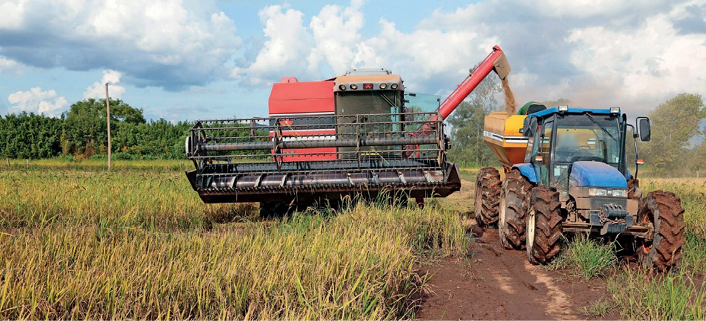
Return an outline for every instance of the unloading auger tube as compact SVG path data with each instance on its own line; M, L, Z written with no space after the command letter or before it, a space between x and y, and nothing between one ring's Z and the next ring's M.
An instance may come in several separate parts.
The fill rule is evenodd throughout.
M435 196L444 197L460 189L461 184L457 166L445 160L448 141L444 133L444 120L477 85L494 69L503 79L510 71L502 50L496 46L493 51L433 113L412 113L405 109L402 101L386 113L355 114L333 113L297 113L283 116L273 112L274 86L270 101L270 118L258 118L196 121L186 140L186 152L196 169L186 173L192 186L206 203L240 202L291 202L302 203L324 199L337 200L346 195L361 194L365 197L374 197L383 191L392 192L402 191L411 197L418 198ZM348 93L337 90L335 99L343 99ZM378 84L361 83L361 89L369 89ZM311 93L312 97L319 97L320 93Z

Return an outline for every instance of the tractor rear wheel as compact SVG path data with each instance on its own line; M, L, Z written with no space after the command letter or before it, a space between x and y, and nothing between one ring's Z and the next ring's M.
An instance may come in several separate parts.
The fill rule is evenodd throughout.
M681 205L681 201L674 193L662 191L655 191L649 193L642 203L638 212L638 220L639 224L647 224L653 226L654 232L652 240L636 239L637 245L636 249L638 261L647 266L652 267L661 272L670 270L678 267L682 259L681 249L685 243L684 228L685 228L684 215L684 210Z
M526 214L529 208L530 196L532 185L518 170L514 169L506 173L506 177L502 185L501 200L498 225L499 229L499 239L504 248L509 249L521 249L525 246Z
M498 220L498 206L501 187L500 175L497 169L488 167L489 168L483 168L477 173L474 208L475 219L479 226L484 227L495 225Z
M528 260L533 264L548 264L560 251L560 241L562 234L562 218L560 214L560 208L559 193L555 188L542 186L533 188L531 194L531 206L527 218L526 247Z

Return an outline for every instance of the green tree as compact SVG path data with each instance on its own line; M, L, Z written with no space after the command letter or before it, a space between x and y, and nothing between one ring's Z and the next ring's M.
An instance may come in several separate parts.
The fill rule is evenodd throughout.
M69 111L62 114L65 119L61 139L61 146L65 154L82 154L88 157L97 153L107 153L107 129L106 118L107 116L105 99L98 100L94 99L88 99L77 102L71 105ZM136 125L144 124L145 120L142 110L131 107L130 105L119 99L114 100L110 99L111 117L111 131L121 127L120 123Z
M701 95L682 93L661 104L649 114L651 121L651 141L641 146L641 155L659 175L685 168L684 156L689 154L689 140L696 135L700 134L699 126L701 121L706 115L706 110Z
M498 164L496 159L486 144L483 139L484 119L487 114L498 108L498 102L495 95L501 92L502 88L495 77L489 77L482 81L467 99L458 106L448 119L451 129L452 146L449 152L449 159L465 166L485 166Z

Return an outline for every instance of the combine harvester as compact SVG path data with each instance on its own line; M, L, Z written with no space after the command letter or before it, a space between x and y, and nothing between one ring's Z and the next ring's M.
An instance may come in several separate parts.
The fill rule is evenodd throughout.
M186 141L186 152L196 169L186 173L193 188L205 203L242 202L260 202L260 213L264 216L275 216L319 202L335 204L347 196L377 197L383 191L394 194L404 193L420 201L431 196L444 197L460 189L461 184L457 166L446 160L448 144L443 122L451 113L487 75L495 71L503 80L511 70L502 50L496 47L438 107L435 112L417 112L406 104L403 81L400 76L383 69L352 70L342 76L315 82L298 82L296 78L284 78L273 86L269 100L269 118L210 120L197 120Z
M638 186L637 167L645 162L637 158L637 140L650 141L650 120L644 116L636 119L637 128L627 123L627 117L616 107L605 109L581 109L564 106L548 109L542 105L530 102L515 115L507 113L492 113L485 117L484 139L503 166L502 176L495 168L484 168L479 171L476 182L476 221L483 226L498 225L500 242L507 249L526 249L528 260L534 264L547 264L560 252L560 240L563 234L589 234L593 237L618 238L628 251L634 253L639 262L662 271L676 268L682 259L681 249L685 242L683 209L679 198L672 193L661 191L650 192L644 199ZM626 141L629 126L635 141L636 170L633 176L627 167Z

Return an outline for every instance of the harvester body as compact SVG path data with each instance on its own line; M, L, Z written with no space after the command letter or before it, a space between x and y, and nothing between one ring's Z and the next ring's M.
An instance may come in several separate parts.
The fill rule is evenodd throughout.
M498 224L501 244L508 249L526 248L528 258L533 264L548 263L559 253L562 233L584 233L595 237L630 238L625 248L634 252L640 261L662 270L674 268L681 259L681 247L684 243L683 226L683 209L678 198L672 193L656 191L643 198L635 175L629 171L626 147L629 126L634 140L650 141L650 120L642 116L636 119L637 127L628 124L626 116L616 107L608 109L585 109L561 106L548 109L544 107L526 111L527 115L492 114L486 117L485 140L503 166L504 178L493 168L482 169L477 178L477 201L487 206L477 208L476 217L479 224ZM500 201L494 203L486 195L500 194ZM642 162L635 158L635 169ZM636 158L638 153L636 142L634 146Z
M300 82L295 78L284 78L273 86L269 101L269 118L200 120L195 123L186 142L186 153L195 166L195 170L187 172L187 177L203 201L209 203L234 202L254 202L284 204L304 204L320 201L336 202L347 195L360 195L373 198L384 191L393 193L402 192L411 197L420 198L435 196L443 197L461 189L457 165L446 161L447 140L443 121L492 70L505 77L510 70L503 53L497 45L488 57L472 71L466 80L433 112L417 112L405 104L405 88L401 77L384 69L354 69L344 75L322 81Z

